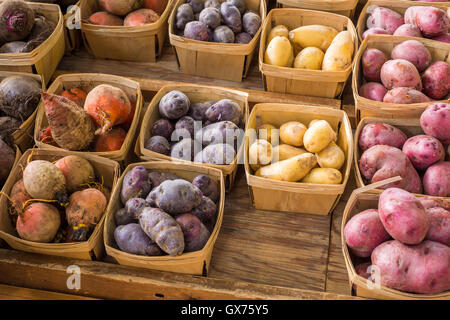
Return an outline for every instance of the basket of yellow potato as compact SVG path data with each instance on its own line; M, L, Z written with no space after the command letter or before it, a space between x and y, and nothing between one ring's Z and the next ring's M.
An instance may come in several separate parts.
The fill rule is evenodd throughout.
M342 110L338 110L325 107L319 108L311 106L283 104L262 103L254 105L247 124L244 151L246 176L251 199L256 209L326 215L332 211L343 193L349 177L353 158L353 140L351 127L347 114Z
M329 98L339 98L351 73L355 55L358 48L358 39L355 27L349 18L331 13L299 9L291 9L283 8L271 10L264 21L261 37L259 55L259 67L262 74L264 88L268 91Z

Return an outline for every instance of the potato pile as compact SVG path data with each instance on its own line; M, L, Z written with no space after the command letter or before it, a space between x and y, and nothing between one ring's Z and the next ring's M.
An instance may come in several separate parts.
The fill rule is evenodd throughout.
M433 40L450 43L450 34L447 32L450 27L450 20L445 11L439 8L428 6L413 6L408 8L403 16L395 11L388 8L373 5L368 8L367 12L368 16L366 22L367 29L361 36L363 40L368 34L386 34L398 36L407 36L429 38Z
M432 61L432 56L428 49L421 42L414 40L407 40L396 45L390 54L390 58L382 51L376 48L370 48L366 49L361 58L362 69L365 82L359 89L359 95L368 99L390 103L405 104L419 103L444 99L450 94L450 65L445 61Z
M216 223L217 203L220 197L219 185L209 177L202 174L195 177L192 182L183 179L173 173L152 171L148 172L143 166L136 166L125 175L121 191L121 202L125 206L114 213L114 218L116 225L114 232L115 241L120 250L131 254L147 256L157 256L167 254L173 256L178 256L186 252L194 252L202 249L208 241Z
M44 16L34 11L25 1L19 0L8 0L0 4L0 53L25 53L30 52L36 48L48 38L53 32L55 28L54 23L50 21Z
M229 99L222 99L218 101L208 101L197 103L191 103L189 97L179 90L173 90L164 95L159 102L159 112L162 117L151 126L151 136L145 143L144 147L149 150L175 158L190 161L220 165L227 165L232 163L243 140L244 112L238 103Z
M354 49L354 41L353 37L349 31L344 31L338 32L335 28L322 25L310 25L302 26L290 31L283 25L278 25L271 29L267 39L267 45L264 57L264 63L282 67L289 67L312 70L337 71L345 70L352 65Z
M408 138L400 129L385 123L376 122L365 125L358 138L358 143L362 153L359 163L360 174L368 183L372 183L396 176L402 177L401 181L390 184L383 188L398 187L414 193L445 197L450 197L450 161L445 161L446 149L450 144L450 104L444 103L436 103L429 106L422 114L420 120L422 130L426 133Z
M38 140L44 143L68 150L77 151L110 152L120 150L125 140L134 117L136 105L121 88L106 84L101 84L87 92L81 88L75 87L64 90L60 95L44 93L43 98L47 120L49 125L41 129Z
M358 274L366 278L371 276L367 267L372 266L372 271L376 278L380 280L380 284L391 288L411 293L434 294L450 290L450 202L439 198L427 197L416 197L407 191L397 188L388 188L380 195L377 208L368 209L354 215L345 225L344 234L346 243L358 264L355 268ZM368 257L371 262L366 262Z
M22 178L14 184L9 195L10 205L9 210L18 234L22 239L35 242L50 243L55 243L81 241L86 241L103 215L108 203L110 190L101 184L99 177L95 176L94 168L88 160L78 156L71 155L60 158L54 163L44 160L34 160L29 162L24 169Z
M175 22L176 32L184 37L194 40L224 43L233 43L246 44L250 42L259 30L261 25L261 18L258 13L251 10L247 10L245 0L227 0L221 3L219 0L189 0L177 9Z
M297 121L291 121L283 124L279 129L279 137L277 128L270 124L263 124L258 131L259 138L251 144L248 151L249 165L255 172L256 176L282 181L321 184L342 184L342 175L340 170L345 161L345 155L341 148L335 143L337 137L336 133L327 121L317 119L310 122L308 127ZM279 138L282 143L278 145Z
M160 1L152 0L99 0L97 1L100 11L91 14L86 23L105 26L126 26L131 27L140 26L153 23L159 20L160 16L164 11L168 2L167 0Z

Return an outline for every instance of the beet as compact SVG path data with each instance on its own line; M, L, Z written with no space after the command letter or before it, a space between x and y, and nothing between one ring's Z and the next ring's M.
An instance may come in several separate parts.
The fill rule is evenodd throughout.
M0 47L0 53L22 53L27 44L26 42L20 41L12 41L14 42L10 42L6 43Z
M28 41L22 50L22 52L30 52L36 48L46 40L48 39L53 32L55 28L54 24L43 16L39 15L35 18L34 25L28 38Z
M35 15L33 10L26 2L17 0L8 0L0 4L0 43L24 40L28 37L33 27Z
M21 238L29 241L47 243L53 240L61 224L60 214L56 208L50 204L37 202L32 204L21 214L17 220L16 227L18 233Z
M0 117L0 139L1 139L9 145L12 146L14 141L13 142L12 134L20 127L21 123L22 122L14 118L7 116L4 117Z
M9 175L10 172L13 166L15 158L15 151L9 146L1 139L0 140L0 151L1 155L0 160L0 186L3 186L3 184Z

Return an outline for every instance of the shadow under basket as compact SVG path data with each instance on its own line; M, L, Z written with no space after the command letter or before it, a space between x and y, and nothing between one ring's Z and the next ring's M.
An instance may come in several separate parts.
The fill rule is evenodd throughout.
M161 55L168 29L167 22L172 6L172 0L169 1L164 11L156 22L139 26L103 26L87 23L87 21L90 15L100 10L96 1L86 0L82 0L80 5L81 9L81 31L84 45L89 53L99 59L109 59L138 62L155 62Z
M345 16L352 19L356 10L356 7L358 3L358 0L277 0L277 7L282 8L296 8L329 12L332 13Z
M351 126L347 115L344 111L324 107L320 108L300 105L276 104L264 103L254 105L248 121L245 142L245 171L251 200L256 209L263 210L290 212L323 215L328 215L335 207L344 191L349 178L353 157L353 141ZM250 167L248 159L249 139L249 129L257 130L260 124L271 124L278 128L283 124L290 121L297 121L306 125L314 119L326 120L337 133L337 139L336 144L343 150L346 159L341 169L343 183L334 185L330 184L313 184L309 183L280 181L256 176Z
M263 24L259 52L259 68L262 74L262 80L265 91L285 93L328 98L338 98L342 95L346 82L350 76L358 47L358 40L355 27L350 19L344 16L326 12L298 9L291 9L284 8L280 9L272 9ZM301 26L312 25L322 25L335 28L338 32L346 30L350 32L353 38L354 44L354 48L352 64L348 66L345 70L338 71L309 70L290 67L281 67L264 63L264 56L267 45L267 39L271 29L278 25L285 25L290 31Z
M170 42L173 47L181 72L188 74L217 79L236 81L241 81L246 77L253 58L254 52L256 51L262 27L261 26L253 38L248 44L222 43L192 40L177 34L175 25L176 21L176 14L178 7L186 2L185 0L178 0L175 4L169 19L169 32ZM258 12L263 23L266 15L266 4L265 0L244 0L248 9ZM222 3L226 0L218 0Z
M27 53L4 53L0 54L0 71L22 72L41 75L45 84L48 84L59 63L64 55L65 50L64 25L64 20L59 6L54 4L37 3L29 2L28 4L34 11L43 15L48 19L55 24L55 28L53 32L45 41L32 51Z
M75 259L92 260L96 260L102 257L104 251L103 242L103 225L106 214L106 210L87 241L67 243L42 243L24 240L19 237L15 228L12 224L8 210L9 206L9 201L6 196L2 194L0 198L0 238L5 241L8 245L14 249L27 252L65 257ZM75 155L73 152L61 150L41 149L28 149L22 156L17 164L12 171L2 191L9 195L14 184L22 178L22 168L25 168L30 157L33 160L46 160L52 162L69 155ZM90 154L76 154L76 155L88 160L93 167L96 176L108 189L113 190L119 175L119 166L117 162Z
M345 240L345 236L343 231L347 222L356 214L367 209L371 209L378 208L378 201L381 191L374 189L387 182L382 181L353 191L345 207L341 227L341 242L343 255L349 278L349 284L353 294L359 297L374 299L399 300L450 300L450 291L437 294L417 294L404 292L386 287L382 285L377 285L371 281L357 274L355 270L355 258L350 252Z
M220 170L212 168L204 167L194 164L160 161L158 162L146 162L136 163L129 165L120 178L112 194L110 202L107 209L106 220L104 227L104 240L107 255L115 259L119 264L155 270L197 275L206 275L208 271L215 242L218 236L223 219L225 195L223 175ZM120 196L123 180L126 173L136 166L142 166L150 171L167 172L176 174L182 178L191 181L199 174L203 174L208 176L220 185L220 198L217 207L216 223L208 241L205 245L202 250L186 253L175 257L167 255L161 256L143 256L131 254L117 249L114 238L114 231L116 227L114 219L114 213L123 206L120 199Z

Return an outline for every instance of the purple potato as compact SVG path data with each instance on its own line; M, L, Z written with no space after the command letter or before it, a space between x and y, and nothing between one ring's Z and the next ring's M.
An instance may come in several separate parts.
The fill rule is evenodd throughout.
M193 138L194 134L195 120L189 116L184 116L178 120L175 126L175 127L178 132L181 130L185 130L187 132L180 134L184 137L187 136ZM180 136L179 132L177 135Z
M202 201L199 206L195 207L190 213L197 217L201 222L205 224L209 222L210 221L215 219L217 209L216 205L209 197L203 196L202 197Z
M145 232L142 229L139 224L135 223L131 223L126 225L121 225L116 228L114 232L114 237L117 244L120 250L128 253L133 254L145 256L159 256L163 254L163 253L157 244L149 238Z
M245 13L246 9L246 5L244 0L227 0L226 2L237 7L241 15L243 15Z
M158 187L161 183L167 180L173 180L182 179L177 175L172 173L164 172L150 172L149 174L149 178L152 183L153 188L154 188Z
M218 9L211 7L207 8L206 8L201 11L199 17L199 21L206 25L209 28L214 29L220 26L221 21L221 17L220 12Z
M229 99L222 99L211 106L206 110L205 114L207 119L213 122L224 121L231 121L238 125L240 118L242 114L239 104Z
M141 210L145 207L151 206L147 203L145 199L141 198L131 198L126 202L125 206L126 214L134 219L138 219Z
M185 245L185 252L192 252L197 251L202 249L208 241L210 236L210 233L203 223L196 217L190 214L184 214L177 216L176 221L180 226L183 232Z
M194 162L201 163L206 163L220 165L227 165L233 163L235 156L236 158L236 153L232 145L226 144L213 144L206 147L194 157Z
M145 198L150 191L152 187L147 170L142 166L136 166L125 174L123 181L121 192L121 202L125 205L128 200L132 198Z
M172 158L183 159L181 160L192 161L194 158L195 154L201 150L201 144L194 140L190 138L185 138L187 139L183 139L172 146L170 155Z
M246 44L250 43L252 40L253 39L251 35L245 32L240 32L242 33L238 33L235 37L235 43Z
M126 225L137 221L134 216L129 215L126 209L125 208L121 208L114 213L114 219L117 226L122 225Z
M255 36L261 26L261 19L259 15L253 12L249 11L243 15L243 30L253 37L254 36Z
M194 19L194 13L192 8L189 4L185 3L178 7L176 15L176 26L178 30L184 30L187 23L193 21Z
M171 137L172 133L175 129L175 126L170 120L166 119L158 119L153 125L151 131L151 135L154 136L161 136L167 139L168 141Z
M221 4L221 8L220 10L223 20L228 27L235 33L240 33L242 30L242 23L241 14L238 8L232 4L228 2L224 2Z
M235 36L233 31L227 26L222 25L214 29L213 36L214 42L223 43L234 43L235 39Z
M203 9L204 8L204 4L202 0L187 0L187 2L192 8L194 13L200 13Z
M161 136L151 136L147 141L144 146L146 150L147 149L161 154L168 155L170 154L170 145L166 138L165 138Z
M184 37L188 38L189 39L201 41L209 41L211 37L211 33L207 26L201 22L199 21L192 21L188 23L187 23L185 28L184 31Z
M188 113L188 117L189 116L195 120L205 122L207 119L205 114L207 109L217 101L206 101L208 102L204 102L192 104L191 105Z
M192 184L193 184L199 188L204 196L209 197L213 202L217 202L218 201L220 196L220 192L218 184L209 177L203 174L199 174L201 175L196 176L192 182Z
M168 93L162 97L159 103L159 111L161 115L165 117L173 120L178 119L186 115L189 110L190 105L190 101L188 97L183 93L177 90L173 90Z

